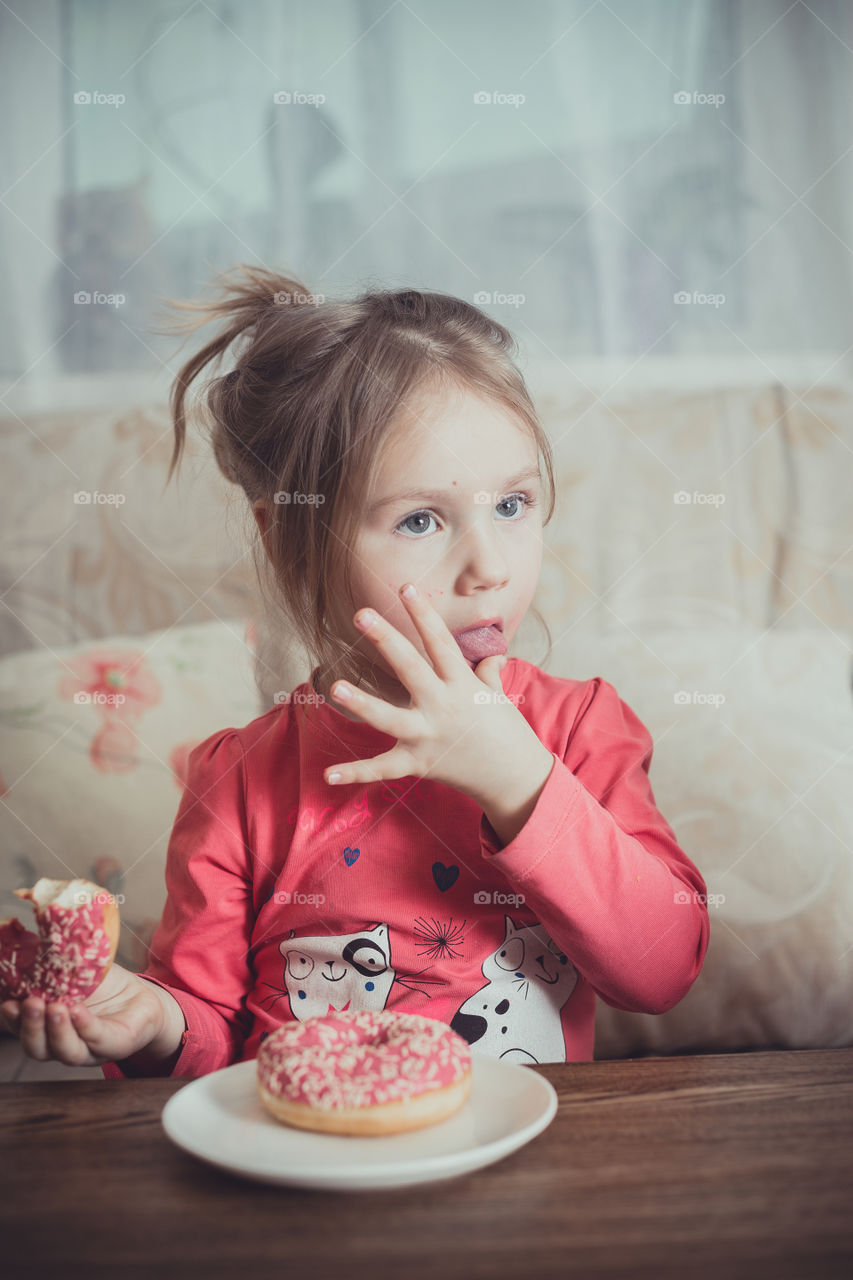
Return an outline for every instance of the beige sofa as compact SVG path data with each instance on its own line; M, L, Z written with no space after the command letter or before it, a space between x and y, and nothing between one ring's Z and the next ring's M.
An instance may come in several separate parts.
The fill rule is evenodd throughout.
M598 1002L596 1056L853 1044L853 713L851 687L853 605L853 505L850 501L853 398L845 387L787 388L777 385L672 391L621 386L604 398L554 376L536 398L554 446L559 492L535 604L548 621L555 646L545 661L545 635L530 616L511 651L567 678L605 677L645 722L656 744L650 776L657 802L707 881L713 934L703 972L681 1005L661 1016L622 1013ZM247 545L255 530L241 496L218 475L203 441L195 441L181 482L162 492L172 443L167 407L162 399L140 407L10 414L0 421L4 535L0 621L0 788L0 916L16 914L29 926L33 916L11 891L42 876L95 878L119 896L122 916L121 962L141 969L163 905L165 853L189 748L222 726L245 723L308 675L304 653L286 645L262 614ZM74 696L100 687L112 659L133 654L134 715L118 723L94 700Z

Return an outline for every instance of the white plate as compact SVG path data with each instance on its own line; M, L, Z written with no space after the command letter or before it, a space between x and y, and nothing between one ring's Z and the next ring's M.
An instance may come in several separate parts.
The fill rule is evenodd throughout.
M473 1082L468 1100L454 1116L427 1128L388 1136L362 1137L326 1134L300 1130L276 1121L263 1107L257 1091L255 1059L238 1063L194 1080L170 1098L161 1115L165 1132L176 1145L205 1161L251 1179L283 1185L353 1191L410 1185L451 1178L499 1160L540 1134L555 1117L558 1097L549 1082L530 1068L498 1060L474 1051L472 1055Z

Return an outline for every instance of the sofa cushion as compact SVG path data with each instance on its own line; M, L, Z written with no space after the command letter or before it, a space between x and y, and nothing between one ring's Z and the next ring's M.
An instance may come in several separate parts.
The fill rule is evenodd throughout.
M853 699L850 638L824 627L788 631L766 630L743 622L738 628L647 628L640 637L614 623L614 630L598 635L573 630L557 640L547 670L576 678L605 677L647 726L654 742L650 779L658 807L706 879L712 934L702 973L681 1003L663 1015L630 1014L597 1002L596 1056L606 1057L703 1049L717 1051L765 1047L810 1048L853 1044L853 847Z
M117 962L137 971L146 965L148 944L162 913L166 895L164 872L168 840L182 791L186 758L191 748L220 728L243 725L261 712L253 667L252 630L238 620L206 622L156 631L137 637L113 637L55 649L29 650L0 658L0 712L6 729L0 738L0 846L0 917L15 915L29 928L35 927L32 909L13 894L15 888L33 885L40 876L62 879L81 877L103 885L118 898L122 923Z

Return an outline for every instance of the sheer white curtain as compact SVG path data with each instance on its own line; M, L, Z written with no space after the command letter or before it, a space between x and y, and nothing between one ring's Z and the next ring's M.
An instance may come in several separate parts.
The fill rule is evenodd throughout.
M0 8L0 104L3 118L0 223L0 405L62 404L74 379L167 379L174 343L150 333L160 296L188 296L235 261L260 263L298 274L313 291L333 295L375 284L413 284L474 298L516 332L528 356L571 363L587 358L733 357L748 353L772 367L776 352L814 353L824 366L850 370L853 207L851 112L853 9L845 0L643 0L556 0L527 5L501 0L327 0L321 7L308 0L163 0L148 6L87 0L11 0Z

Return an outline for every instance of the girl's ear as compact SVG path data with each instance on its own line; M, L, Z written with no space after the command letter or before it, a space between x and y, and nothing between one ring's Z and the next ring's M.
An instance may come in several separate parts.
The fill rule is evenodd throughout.
M269 522L269 511L268 506L265 500L259 499L254 504L252 510L261 535L261 537L268 555L270 554L268 542Z

